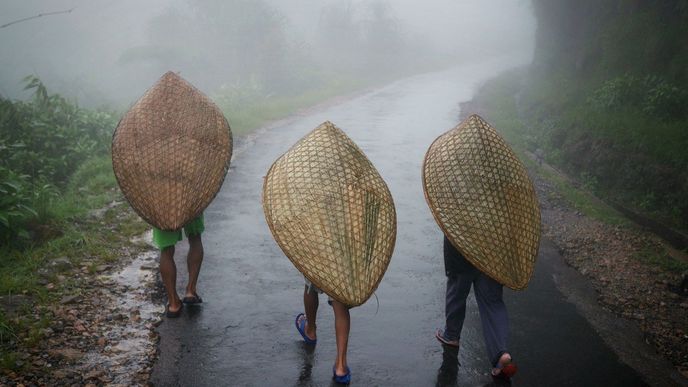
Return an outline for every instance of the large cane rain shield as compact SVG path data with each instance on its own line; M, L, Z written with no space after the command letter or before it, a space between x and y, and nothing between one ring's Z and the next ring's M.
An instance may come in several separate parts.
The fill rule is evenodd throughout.
M112 148L113 169L119 185L124 195L136 212L150 224L163 230L177 230L196 217L207 207L219 190L227 173L232 153L232 137L229 125L219 108L199 90L173 72L166 72L131 108L120 121L113 135Z
M354 142L331 122L325 122L303 138L273 164L265 177L263 192L263 204L266 220L277 243L298 270L316 286L333 298L350 307L361 305L372 295L382 278L390 261L396 237L396 215L393 200L386 184L372 164Z
M498 132L478 115L472 115L456 127L437 138L428 149L423 166L423 183L426 200L436 221L454 246L479 270L511 289L520 290L525 289L532 275L539 246L541 227L539 206L533 185L523 165Z

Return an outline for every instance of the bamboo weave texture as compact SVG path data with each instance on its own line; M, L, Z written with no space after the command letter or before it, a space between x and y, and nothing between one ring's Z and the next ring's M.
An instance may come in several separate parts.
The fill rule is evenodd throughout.
M474 114L453 129L438 137L428 149L423 166L423 182L426 200L436 221L454 246L478 269L509 288L520 290L525 289L532 275L539 246L541 227L539 205L533 185L523 165L497 131L479 116Z
M396 237L396 214L392 197L386 184L372 164L354 142L331 122L325 122L299 141L272 165L265 179L263 191L263 204L266 220L276 241L297 269L316 286L333 298L350 307L361 305L372 295L382 278L391 259Z
M113 135L112 150L113 169L119 185L126 198L137 213L150 224L163 230L177 230L197 216L208 206L219 190L228 170L232 152L232 137L229 125L218 107L199 90L173 72L166 72L131 108L120 121Z

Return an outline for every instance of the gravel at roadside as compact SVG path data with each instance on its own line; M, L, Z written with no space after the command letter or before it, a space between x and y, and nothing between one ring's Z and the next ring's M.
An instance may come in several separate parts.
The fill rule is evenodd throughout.
M79 289L72 289L72 294L62 295L60 301L47 306L35 306L33 318L49 321L40 333L42 339L34 346L17 350L15 371L3 370L0 374L0 386L34 386L38 385L61 386L127 386L148 384L151 366L156 354L157 335L154 329L160 322L163 308L157 293L157 253L145 244L144 238L137 238L131 247L123 249L120 259L116 265L98 265L94 271L90 262L84 260L79 267L63 267L62 276L73 277L79 285ZM32 300L2 299L4 305L22 302L30 306ZM18 332L16 340L26 339L30 332ZM48 290L55 287L51 282L45 285ZM19 312L26 306L20 307L14 312Z
M664 250L660 240L652 234L634 227L615 226L590 218L571 208L551 184L537 176L535 182L541 204L544 235L554 241L567 263L591 280L598 294L598 301L606 308L622 318L635 321L645 335L646 341L655 346L658 352L674 364L683 375L688 378L688 298L671 290L672 286L676 286L682 281L682 273L671 272L659 266L643 262L639 254L662 254Z

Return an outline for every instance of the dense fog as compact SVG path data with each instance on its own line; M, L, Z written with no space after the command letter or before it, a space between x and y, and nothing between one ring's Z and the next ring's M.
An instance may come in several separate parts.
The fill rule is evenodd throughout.
M412 73L446 67L459 62L480 60L490 56L499 56L516 64L528 62L532 56L535 25L530 2L523 0L464 1L448 0L413 1L313 0L212 0L191 2L178 0L120 1L90 0L8 0L0 3L0 95L11 98L26 98L24 76L38 76L51 92L59 92L85 106L108 106L119 110L131 103L166 70L176 71L206 92L213 94L287 95L316 87L337 78L352 79ZM43 14L69 10L26 20L19 20Z

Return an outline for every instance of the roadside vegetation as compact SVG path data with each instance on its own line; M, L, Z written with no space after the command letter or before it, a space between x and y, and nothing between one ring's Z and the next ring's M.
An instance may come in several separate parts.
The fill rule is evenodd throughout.
M61 233L58 224L74 214L81 206L79 194L85 191L83 184L89 183L93 188L102 188L112 183L104 172L106 164L102 160L92 159L95 155L104 155L108 153L111 131L116 122L113 113L99 112L82 109L58 95L50 95L44 85L36 77L28 77L26 87L34 92L32 99L26 102L0 99L0 145L3 155L0 165L0 192L2 196L2 206L0 210L0 237L3 245L10 248L21 249Z
M571 176L576 185L591 193L611 202L620 203L685 232L688 228L685 199L688 194L688 186L684 187L688 165L688 153L684 152L688 145L688 119L680 115L670 118L660 118L644 112L638 105L626 104L623 112L601 107L599 88L585 94L585 86L577 85L560 86L556 80L535 78L527 69L520 69L502 75L485 84L479 100L490 105L490 119L501 129L512 144L539 157ZM675 96L665 103L672 107L683 94L675 90ZM572 101L569 93L582 94ZM557 182L564 189L566 182ZM653 110L665 111L654 106Z
M517 96L518 112L523 121L519 131L526 139L526 147L532 151L539 150L548 161L572 176L590 191L610 202L618 203L670 227L688 232L688 111L688 73L685 68L688 61L688 9L684 2L639 3L630 1L588 2L535 0L534 10L538 20L537 46L533 65L519 75L523 83L505 79L493 83Z
M50 94L37 77L26 77L26 87L34 93L29 101L0 100L0 150L3 156L0 162L0 296L3 306L0 310L0 367L7 369L21 368L22 362L14 357L16 348L36 346L50 321L50 313L42 306L59 300L65 293L78 294L79 277L76 273L83 269L87 271L116 261L122 247L127 245L129 236L144 231L145 225L127 209L115 185L109 153L111 133L116 121L116 113L83 109L59 95ZM100 208L104 209L96 215L93 211Z

